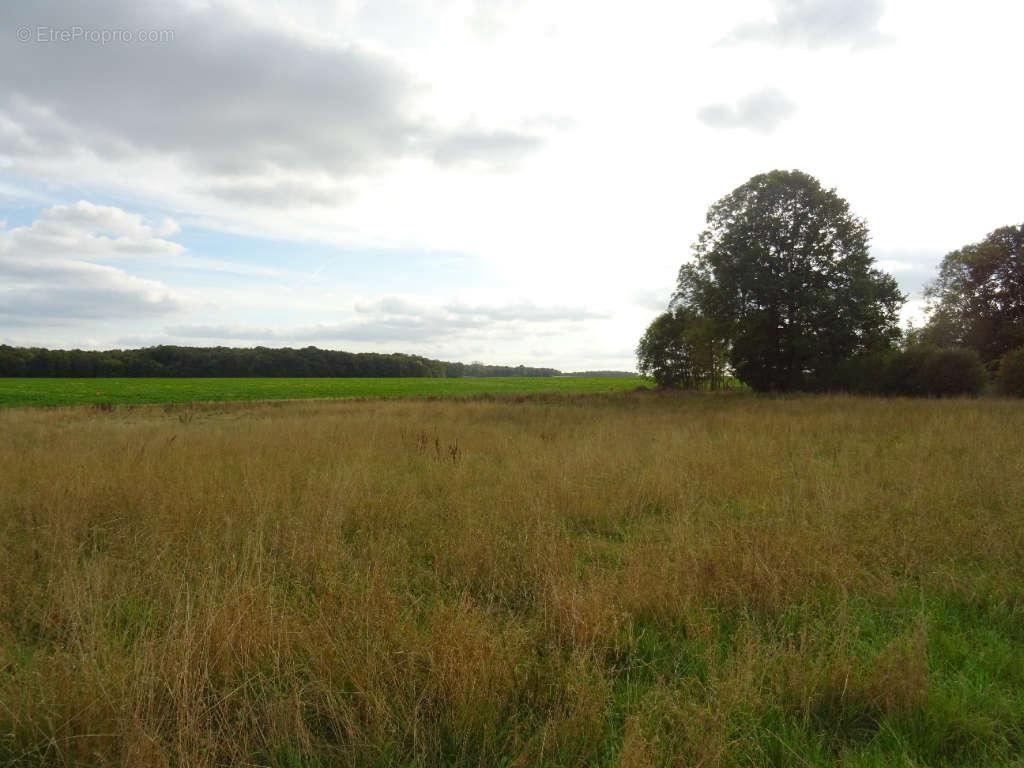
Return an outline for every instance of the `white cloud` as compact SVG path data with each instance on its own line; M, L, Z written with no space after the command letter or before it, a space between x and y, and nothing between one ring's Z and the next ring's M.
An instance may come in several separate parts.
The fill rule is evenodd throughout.
M637 307L645 309L656 313L660 313L667 310L674 285L661 289L645 289L634 291L631 298L632 304Z
M339 323L318 323L288 328L226 324L185 324L166 327L166 332L174 336L193 339L230 339L269 342L309 342L316 340L423 343L461 339L472 345L474 338L500 336L511 338L540 335L586 321L608 319L608 314L571 306L537 306L530 302L491 305L450 302L446 304L424 304L401 297L390 296L369 302L355 302L356 317Z
M214 3L188 7L173 1L154 6L126 0L111 3L74 5L45 1L10 5L0 23L0 35L14 41L16 29L131 29L165 29L174 36L164 42L98 45L87 39L0 45L0 157L67 160L77 149L112 162L154 153L173 159L194 174L210 177L215 189L226 180L260 191L266 176L284 170L326 174L337 183L405 158L435 158L444 164L509 165L541 146L539 135L510 128L483 131L464 124L446 128L421 110L423 86L397 59L369 46L273 24L268 20ZM290 197L270 191L276 205L286 204ZM309 201L297 195L296 204Z
M166 219L153 227L140 216L113 207L97 206L83 201L72 205L54 206L41 213L31 225L0 231L0 319L11 325L62 323L76 320L161 315L181 309L183 302L161 283L137 278L118 268L95 262L151 259L182 253L182 246L155 236L173 230L174 222Z
M872 253L878 268L892 275L898 282L902 291L913 301L921 297L925 285L936 278L938 271L937 267L944 254L939 250L915 249L873 248Z
M327 207L337 205L352 197L351 192L342 185L331 181L322 182L307 178L266 178L254 180L230 181L217 182L206 187L205 191L226 202L248 206L273 209L307 206Z
M886 9L884 0L774 0L775 16L771 21L747 22L737 26L725 42L729 43L754 42L765 42L783 46L801 46L813 49L836 46L858 49L875 47L887 41L878 27Z
M704 106L697 113L698 119L709 127L717 129L746 128L763 134L769 134L774 132L788 119L796 113L797 105L778 89L767 88L740 98L735 104L717 103Z
M44 198L37 193L0 180L0 199L11 201L23 202L28 201L40 201ZM0 222L0 229L4 225Z
M184 250L180 245L160 238L179 232L181 227L172 219L165 218L155 225L148 222L140 215L126 212L116 207L95 205L83 200L71 205L57 205L43 211L32 225L17 232L16 237L22 250L32 247L52 253L71 246L78 255L98 254L107 257L113 257L119 254L135 257L178 254Z

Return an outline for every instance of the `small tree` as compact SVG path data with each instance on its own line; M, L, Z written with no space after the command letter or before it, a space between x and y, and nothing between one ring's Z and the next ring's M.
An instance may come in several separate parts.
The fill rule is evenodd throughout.
M659 316L650 324L637 346L638 368L641 374L653 377L660 387L698 388L702 387L717 388L721 384L723 376L722 342L707 319L684 307L674 307Z

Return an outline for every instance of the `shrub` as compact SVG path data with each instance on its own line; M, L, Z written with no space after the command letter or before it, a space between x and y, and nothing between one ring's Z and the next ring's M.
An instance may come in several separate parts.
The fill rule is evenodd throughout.
M926 396L930 394L928 383L932 360L938 349L924 345L914 345L892 356L884 369L878 372L881 382L882 393L890 395L915 396Z
M885 373L893 359L901 353L894 350L885 350L866 353L856 356L845 361L838 367L836 380L832 383L832 389L867 395L878 395L885 394Z
M901 351L875 352L847 360L840 369L838 388L855 393L918 397L939 396L978 395L983 390L988 377L977 352L966 349L944 349L919 343Z
M1001 360L997 381L997 388L1000 394L1009 396L1024 397L1024 346L1006 353Z
M924 384L927 395L942 396L976 396L983 391L988 378L985 368L978 353L974 349L957 348L953 349L936 349L926 361L925 372L927 379Z

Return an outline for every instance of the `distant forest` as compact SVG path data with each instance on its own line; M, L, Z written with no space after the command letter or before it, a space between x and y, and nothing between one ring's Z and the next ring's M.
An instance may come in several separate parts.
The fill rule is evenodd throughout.
M140 349L93 351L14 347L0 344L0 377L57 377L78 378L101 377L429 377L444 378L479 377L541 377L561 375L558 369L520 366L504 366L441 361L408 354L354 353L307 347L301 349L256 347L252 348L158 346Z

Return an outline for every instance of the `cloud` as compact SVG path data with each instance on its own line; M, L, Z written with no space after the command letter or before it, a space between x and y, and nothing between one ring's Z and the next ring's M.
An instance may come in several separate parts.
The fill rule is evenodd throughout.
M698 119L709 127L719 129L746 128L764 134L770 134L777 130L780 125L796 113L798 106L779 90L772 88L767 88L739 99L735 104L717 103L704 106L697 113Z
M158 258L177 255L183 250L180 245L161 239L158 235L174 231L177 225L169 219L152 225L141 217L113 207L97 206L83 201L72 205L55 206L41 213L31 225L0 231L0 323L22 326L35 322L56 323L74 320L161 315L179 310L183 304L162 283L137 278L118 268L93 262Z
M287 180L283 181L254 181L228 182L210 185L205 190L211 194L225 201L260 207L275 208L283 208L298 204L320 206L333 206L351 197L350 193L338 185L317 185L309 180Z
M522 4L520 0L476 0L471 5L470 25L477 33L486 39L492 39L498 36L504 29L509 13L515 10Z
M421 305L399 297L386 297L375 302L355 304L357 312L375 315L384 319L400 318L434 322L450 327L475 327L495 323L527 323L572 322L605 318L606 314L592 311L584 308L560 305L546 307L538 306L530 302L521 302L496 305L473 305L460 302L451 302L442 306Z
M445 306L444 310L456 317L476 321L542 323L553 322L579 322L587 320L607 318L607 314L588 310L584 308L559 305L547 307L541 307L528 302L494 306L478 305L468 305L460 303L452 303Z
M435 340L450 332L450 329L442 329L407 318L389 318L371 322L351 322L336 324L323 323L284 329L258 326L203 324L169 326L164 329L169 335L181 338L231 340L266 343L289 343L319 341L412 342L417 343Z
M178 224L169 218L155 224L148 223L140 215L128 213L116 207L95 205L83 200L71 205L57 205L43 211L31 225L0 233L3 245L16 261L29 265L60 259L91 260L103 261L177 256L185 251L181 245L161 238L179 230Z
M444 127L420 113L418 103L426 88L403 66L375 49L300 32L285 25L261 24L255 17L219 4L140 3L133 1L67 3L47 0L9 5L0 21L0 37L14 42L17 29L30 29L31 41L0 46L0 158L46 160L83 152L113 161L156 155L209 179L213 193L228 199L264 205L331 201L332 197L315 190L303 195L292 186L268 184L267 177L283 171L326 175L335 185L402 158L425 158L444 165L505 166L519 161L543 143L539 134L523 130ZM170 34L164 41L98 43L85 39L46 43L47 30L74 30L151 30Z
M433 342L480 333L511 334L516 337L543 333L547 324L579 323L587 320L607 318L605 314L577 307L557 306L543 307L527 302L496 305L472 305L455 302L440 306L419 304L400 297L385 297L377 301L355 304L358 318L339 323L324 323L284 329L241 325L176 325L165 328L168 334L179 337L201 339L224 339L277 342L294 342L320 340L383 342L393 341L414 343Z
M39 201L44 199L40 194L0 180L0 200L15 201ZM3 225L2 220L0 222L0 229Z
M432 157L440 166L470 166L487 170L512 168L521 157L540 148L544 142L538 136L520 132L506 130L489 132L483 131L456 131L437 139L433 144Z
M422 306L399 297L390 296L372 302L356 303L355 308L357 312L369 314L407 316L418 316L430 311Z
M887 40L878 27L885 10L884 0L775 0L775 20L770 22L754 22L739 25L723 42L729 44L748 42L762 42L783 46L795 46L816 49L826 47L849 47L857 50L880 46Z
M938 267L944 254L939 250L916 249L872 248L872 255L876 260L876 267L891 274L897 281L901 290L912 299L922 297L925 285L934 280L938 273Z
M155 225L148 222L139 214L133 214L112 206L99 206L83 200L71 205L56 205L42 212L30 228L32 232L45 236L61 237L66 236L78 237L96 234L114 237L117 245L129 245L138 253L139 245L145 243L150 246L156 246L159 252L177 253L183 250L180 245L157 239L179 232L181 227L173 219L165 218Z
M671 291L645 289L634 291L630 298L632 305L655 312L665 312L668 308L670 303Z

